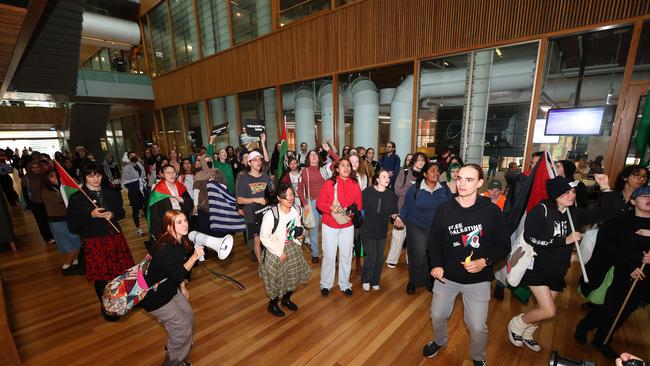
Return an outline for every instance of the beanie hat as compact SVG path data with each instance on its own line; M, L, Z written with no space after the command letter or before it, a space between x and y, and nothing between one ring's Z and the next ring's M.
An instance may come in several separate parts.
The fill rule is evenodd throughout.
M642 196L650 194L650 186L643 186L639 188L638 188L632 193L631 197L632 199Z
M566 193L568 191L572 189L570 185L570 181L566 178L561 176L557 176L556 178L550 179L546 181L546 188L549 199L554 200Z

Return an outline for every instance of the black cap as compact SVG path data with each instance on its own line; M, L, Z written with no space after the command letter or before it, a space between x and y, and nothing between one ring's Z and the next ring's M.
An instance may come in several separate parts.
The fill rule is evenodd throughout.
M500 181L497 180L493 180L489 182L487 187L488 191L490 189L502 189L502 185Z
M554 200L566 193L568 191L572 189L570 185L570 181L566 178L561 176L557 176L556 178L550 179L546 181L546 188L549 199Z

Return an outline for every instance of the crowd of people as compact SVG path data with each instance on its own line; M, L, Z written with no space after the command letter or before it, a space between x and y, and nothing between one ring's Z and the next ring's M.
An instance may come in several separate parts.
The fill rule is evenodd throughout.
M267 311L277 317L286 315L279 305L294 312L299 309L290 296L311 277L312 268L320 264L320 294L329 297L338 272L338 290L346 296L353 296L353 265L363 292L380 292L383 264L390 270L397 268L404 248L408 278L404 291L410 296L420 288L433 292L430 313L434 338L423 347L423 356L434 357L448 342L447 325L457 294L462 294L471 357L475 365L485 365L488 334L487 319L494 274L510 254L512 230L507 225L508 215L542 153L533 154L530 166L522 171L517 163L510 163L502 178L497 173L500 160L490 158L486 174L480 165L466 164L448 148L433 158L420 151L405 155L402 162L394 142L385 143L383 155L376 161L374 148L344 146L340 151L328 141L312 148L302 141L297 151L284 153L279 142L269 154L264 133L257 142L246 146L215 148L215 138L186 157L171 149L165 155L156 143L146 148L142 155L130 150L121 160L108 154L100 164L84 147L51 156L33 151L5 151L0 157L0 176L5 197L12 206L20 202L32 212L43 240L63 253L62 275L87 275L100 300L106 283L135 264L118 222L126 216L121 192L125 189L137 237L148 233L147 248L153 257L146 278L148 283L163 283L143 300L142 307L164 325L168 333L166 364L183 365L189 355L194 324L186 281L204 249L192 246L186 236L192 229L213 236L242 233L251 261L259 262L259 274L269 301ZM533 337L540 323L556 316L555 298L567 287L564 278L570 266L573 244L581 239L585 228L597 223L600 230L587 268L592 281L580 285L589 312L576 328L575 340L586 344L589 332L596 329L593 345L610 359L617 355L605 338L632 280L638 282L617 326L650 297L643 263L650 263L650 190L647 167L636 165L626 167L617 175L613 189L600 167L601 158L586 173L582 163L564 159L554 163L558 175L544 182L548 197L529 211L525 220L523 238L538 254L520 281L536 298L536 307L511 319L506 328L511 344L538 352L542 349ZM79 191L67 197L54 161L81 186ZM11 170L16 169L21 180L22 198L12 189ZM597 199L591 199L583 180L592 175ZM503 300L504 284L496 284L493 297ZM100 308L107 322L120 319ZM141 212L147 220L147 228L142 225ZM598 301L592 294L606 292ZM388 254L383 256L390 232Z

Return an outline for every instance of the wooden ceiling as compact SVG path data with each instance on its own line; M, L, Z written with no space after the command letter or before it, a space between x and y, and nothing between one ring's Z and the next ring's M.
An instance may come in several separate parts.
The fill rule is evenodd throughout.
M0 24L2 25L0 28L0 84L4 80L6 72L12 57L17 40L27 13L27 9L4 4L0 4Z

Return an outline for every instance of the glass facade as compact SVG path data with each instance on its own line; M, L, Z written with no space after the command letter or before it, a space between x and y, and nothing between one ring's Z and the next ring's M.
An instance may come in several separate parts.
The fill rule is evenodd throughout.
M533 151L548 149L554 160L568 159L587 162L606 156L609 144L624 71L631 40L632 26L627 26L601 31L570 35L549 40L541 93L537 114L537 124L545 124L548 111L555 108L604 107L604 112L600 134L595 136L572 135L556 136L554 141L543 143L544 134L533 140ZM537 126L538 131L544 131L544 126Z
M192 151L207 144L209 136L205 115L205 103L201 102L184 105L184 112L187 135L187 141L188 145Z
M222 51L230 47L231 43L230 36L227 0L196 0L198 24L199 24L199 31L201 35L201 44L203 57L211 55L217 52Z
M236 2L231 1L230 6L231 12L231 24L234 44L239 44L253 39L272 31L272 21L271 0L241 0Z
M174 61L174 57L171 44L170 29L168 21L167 2L162 2L149 12L149 23L151 30L151 44L154 50L154 60L157 74L161 74L171 70L175 67Z
M639 45L637 52L633 69L632 80L650 80L650 47L646 46L650 44L650 21L645 21L643 25L640 37Z
M166 136L168 144L168 151L173 149L181 155L185 155L187 144L187 139L183 131L181 120L181 115L178 107L171 107L162 110L162 113Z
M280 20L280 26L283 26L292 22L303 18L317 12L330 9L331 4L331 0L280 0L279 4L280 6L280 12L279 16Z
M194 8L193 1L169 0L170 13L173 36L174 47L176 59L176 66L178 67L198 60L198 53L196 29L195 25Z

